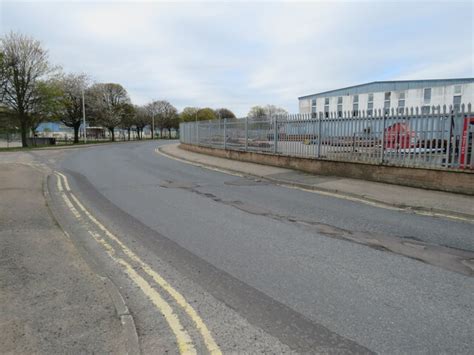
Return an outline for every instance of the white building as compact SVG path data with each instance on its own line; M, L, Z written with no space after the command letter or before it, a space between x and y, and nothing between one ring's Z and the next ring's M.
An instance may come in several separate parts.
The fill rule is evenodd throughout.
M419 80L399 81L384 81L368 83L299 97L299 113L308 113L324 112L327 117L330 112L337 112L340 117L344 111L352 112L355 117L358 111L364 110L370 115L374 109L388 110L395 109L401 110L406 108L417 107L425 110L432 106L445 105L449 108L451 105L457 111L461 104L474 104L474 78L458 79Z

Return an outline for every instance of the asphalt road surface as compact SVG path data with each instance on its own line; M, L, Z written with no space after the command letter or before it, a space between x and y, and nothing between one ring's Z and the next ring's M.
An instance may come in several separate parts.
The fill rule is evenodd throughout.
M340 238L342 234L404 238L411 242L421 241L474 252L473 224L401 212L274 185L270 183L209 170L173 160L154 151L161 142L119 144L65 151L57 155L45 151L32 154L66 176L71 190L94 217L108 229L154 270L158 270L190 303L201 317L221 351L269 352L428 353L470 353L474 348L474 278L384 250L379 250ZM103 265L125 294L136 320L142 351L172 350L165 341L176 342L164 323L151 312L153 298L138 296L137 286L124 279L119 270L104 260ZM99 261L107 256L90 241L84 241L71 214L59 208L64 204L55 192L61 191L59 174L50 178L48 185L64 225ZM177 311L192 340L199 337L190 320ZM204 341L194 341L197 352L211 349L203 336Z

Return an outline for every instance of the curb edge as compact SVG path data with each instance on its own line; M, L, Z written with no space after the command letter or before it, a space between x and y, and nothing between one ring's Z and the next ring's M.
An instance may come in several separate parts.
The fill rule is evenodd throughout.
M97 263L90 257L88 255L87 251L82 246L78 245L65 229L58 219L57 219L52 207L52 199L48 187L48 180L52 174L49 172L45 172L42 187L47 209L58 227L63 233L67 239L71 241L81 257L98 278L104 282L108 293L111 299L118 317L122 326L122 335L125 341L125 350L127 354L141 354L139 343L138 335L134 319L130 312L128 307L118 287L116 286L108 275L101 275L97 270L99 267Z

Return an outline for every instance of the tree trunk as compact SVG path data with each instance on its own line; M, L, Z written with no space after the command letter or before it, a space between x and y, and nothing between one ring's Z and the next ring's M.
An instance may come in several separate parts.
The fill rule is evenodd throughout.
M79 132L80 124L78 125L76 125L73 127L74 131L74 144L80 143L79 142Z
M114 128L110 129L109 127L109 129L111 133L112 138L112 142L115 142L115 132Z
M169 139L171 139L171 128L169 128L168 131L169 135Z
M28 125L25 118L21 118L21 131L22 147L28 147L28 141L27 141L29 129Z
M130 141L131 129L132 128L128 128L127 130L128 134L128 141Z
M163 128L160 128L160 139L162 139L163 135Z

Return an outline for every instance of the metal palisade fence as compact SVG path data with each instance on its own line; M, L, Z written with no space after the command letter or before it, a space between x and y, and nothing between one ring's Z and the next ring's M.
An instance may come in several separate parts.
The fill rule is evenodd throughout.
M181 123L180 128L180 139L182 143L225 149L265 153L308 158L400 166L442 169L474 170L473 142L474 138L474 115L471 110L471 103L456 110L451 107L431 107L383 110L375 110L371 114L365 111L298 114L274 117L227 119Z

